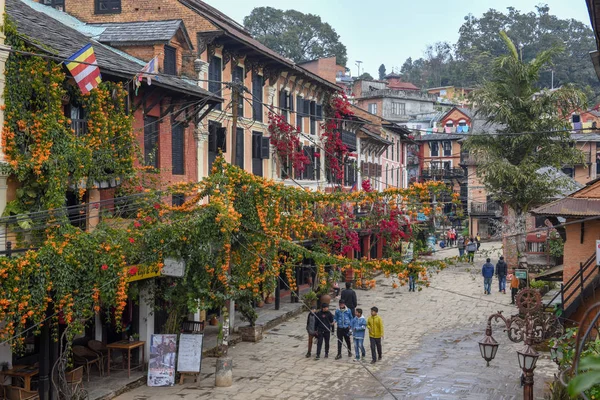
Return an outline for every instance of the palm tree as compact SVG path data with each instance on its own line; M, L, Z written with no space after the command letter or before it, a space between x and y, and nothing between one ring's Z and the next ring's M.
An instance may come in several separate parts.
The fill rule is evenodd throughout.
M565 85L555 90L540 90L537 86L540 73L562 49L554 48L542 52L532 61L525 63L520 58L516 47L503 31L501 35L509 53L494 59L491 78L471 93L470 100L476 109L476 118L485 120L484 131L493 127L497 134L479 134L484 132L476 132L466 140L465 147L478 162L477 174L493 198L509 206L512 212L506 225L512 227L511 235L516 241L520 267L527 268L526 245L526 216L531 209L558 195L571 180L557 175L556 171L567 165L581 162L583 154L573 146L570 137L568 116L574 111L585 108L586 96L582 91L570 85Z

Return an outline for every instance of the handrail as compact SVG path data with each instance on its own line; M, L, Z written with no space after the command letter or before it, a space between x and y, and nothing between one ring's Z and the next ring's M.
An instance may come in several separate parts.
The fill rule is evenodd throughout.
M570 278L566 284L561 284L561 290L545 305L548 306L552 304L560 295L562 300L561 307L564 310L565 303L575 295L579 295L583 293L587 280L591 277L597 266L595 262L596 256L595 252L590 258L586 260L584 264L580 264L580 268L578 272ZM577 284L579 285L580 289L579 293L575 290L571 291L565 299L564 295L570 288ZM595 268L590 268L591 265Z

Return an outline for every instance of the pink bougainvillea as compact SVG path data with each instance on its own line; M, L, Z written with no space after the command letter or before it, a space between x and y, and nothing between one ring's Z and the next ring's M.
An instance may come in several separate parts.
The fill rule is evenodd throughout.
M289 162L288 168L292 168L297 173L302 173L308 163L310 165L310 160L304 152L299 137L300 134L297 129L288 123L282 115L269 112L269 124L270 142L273 146L277 155L282 162ZM286 171L288 176L292 176L292 171Z

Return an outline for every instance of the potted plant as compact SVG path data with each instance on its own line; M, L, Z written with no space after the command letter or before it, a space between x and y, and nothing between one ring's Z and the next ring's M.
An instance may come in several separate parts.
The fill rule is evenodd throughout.
M307 306L311 307L316 306L316 305L318 298L317 294L312 290L310 290L305 294L303 296L303 301Z
M211 326L215 326L218 325L218 320L216 314L211 314L209 317L209 323Z
M140 336L139 333L135 333L133 334L132 335L134 341L139 341Z

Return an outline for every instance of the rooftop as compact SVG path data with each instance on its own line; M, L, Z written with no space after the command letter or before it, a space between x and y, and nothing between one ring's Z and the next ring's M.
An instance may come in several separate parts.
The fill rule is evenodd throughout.
M40 52L48 53L66 59L86 45L91 43L99 66L103 74L130 79L139 72L145 63L130 56L126 56L118 50L97 41L92 38L95 34L99 34L98 27L90 26L62 12L30 0L6 0L6 13L14 22L20 35ZM177 76L162 75L159 80L154 80L153 84L173 91L200 96L213 98L215 102L220 102L221 98Z
M184 24L182 20L174 20L114 23L92 24L91 25L103 29L102 33L97 36L97 40L101 42L113 45L118 44L137 43L141 42L152 43L167 43L180 31L189 48L193 48L191 41Z

